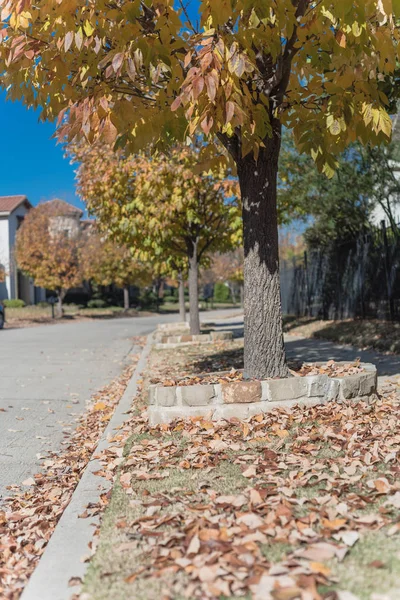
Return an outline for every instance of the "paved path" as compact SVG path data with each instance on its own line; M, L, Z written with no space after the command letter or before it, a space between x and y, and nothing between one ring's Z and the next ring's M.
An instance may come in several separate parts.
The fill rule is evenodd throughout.
M288 357L298 359L307 362L313 362L329 360L344 361L352 361L359 357L362 362L368 362L376 365L378 372L378 380L380 387L384 386L387 381L398 382L400 385L400 356L382 354L373 350L362 350L346 345L338 345L328 341L310 338L304 338L287 335L285 338L285 345Z
M339 345L329 341L290 335L285 335L285 345L287 357L305 362L312 362L327 361L332 359L338 361L353 361L359 357L363 362L367 362L375 364L378 370L378 382L381 387L388 381L400 384L400 355L390 355L384 354L371 350L362 350L346 345ZM243 337L243 319L237 317L230 319L226 319L216 325L224 329L232 329L234 332L234 337L239 338Z
M7 494L6 486L19 483L36 473L40 457L48 450L58 450L63 440L74 427L76 416L83 412L87 401L94 392L109 382L120 373L130 354L139 351L134 345L132 337L150 333L158 323L179 320L178 314L135 318L85 321L20 329L6 329L0 332L0 499ZM227 310L202 313L202 320L208 320L240 311Z

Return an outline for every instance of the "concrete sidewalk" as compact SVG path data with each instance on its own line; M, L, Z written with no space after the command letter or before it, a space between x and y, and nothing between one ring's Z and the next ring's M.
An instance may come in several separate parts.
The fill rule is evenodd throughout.
M131 355L139 351L132 338L149 334L159 323L179 321L179 314L146 317L102 319L0 331L0 501L7 493L6 486L20 483L37 472L40 461L38 457L49 451L59 451L62 442L75 426L75 418L84 412L86 404L94 392L110 382L120 373ZM203 321L240 313L237 309L200 313Z

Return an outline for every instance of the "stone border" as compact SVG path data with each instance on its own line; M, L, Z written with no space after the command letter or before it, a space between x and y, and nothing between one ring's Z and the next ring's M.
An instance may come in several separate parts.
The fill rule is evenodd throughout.
M193 335L189 334L169 336L165 336L161 338L160 342L156 344L156 349L164 349L174 347L178 347L182 345L205 343L209 343L221 340L233 340L233 332L229 331L215 332L215 331L208 334Z
M157 332L168 333L172 331L172 332L176 330L189 330L190 326L188 322L184 321L184 322L165 323L157 325Z
M364 370L358 374L331 378L324 374L263 381L240 381L221 384L200 384L189 386L175 386L165 387L158 384L149 386L149 420L151 425L169 422L177 418L186 418L210 415L212 420L235 418L243 419L278 408L289 408L296 405L309 406L324 404L333 400L340 402L349 400L354 401L367 400L376 395L377 385L377 371L374 365L367 363L359 364ZM345 365L349 362L337 362L338 365ZM326 363L317 363L321 366Z

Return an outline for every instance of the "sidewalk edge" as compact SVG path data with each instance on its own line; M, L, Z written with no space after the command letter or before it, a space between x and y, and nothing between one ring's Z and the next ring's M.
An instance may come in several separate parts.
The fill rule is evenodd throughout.
M94 524L99 524L99 518L94 517L80 520L79 516L88 504L98 502L101 494L111 489L112 483L93 474L101 468L100 462L93 458L110 445L108 438L112 436L114 430L120 427L129 417L125 414L131 409L132 399L137 395L137 382L146 364L151 349L154 334L147 335L146 343L134 372L116 409L83 473L82 477L74 491L70 501L58 523L35 570L32 574L19 600L69 600L74 592L79 591L77 587L71 587L67 584L72 577L84 578L88 565L80 560L89 553L88 545L93 538Z

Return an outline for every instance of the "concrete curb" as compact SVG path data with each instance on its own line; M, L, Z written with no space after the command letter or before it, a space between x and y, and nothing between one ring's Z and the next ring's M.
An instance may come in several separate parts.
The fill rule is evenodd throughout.
M95 517L84 519L77 517L82 513L89 502L94 503L99 501L100 495L112 487L112 483L93 474L100 469L102 465L93 457L86 467L82 477L73 494L69 503L55 529L46 549L22 594L21 600L69 600L73 593L79 592L79 587L69 587L68 583L71 577L79 577L83 579L88 566L81 559L89 554L89 549L88 545L93 538L94 528L93 524L97 524L100 520ZM123 425L127 418L125 413L130 410L133 398L137 392L137 382L146 364L152 345L153 334L150 334L132 377L119 403L92 456L97 455L110 445L108 441L116 429Z

